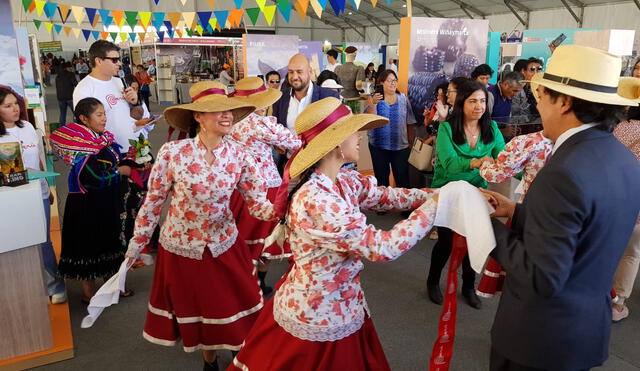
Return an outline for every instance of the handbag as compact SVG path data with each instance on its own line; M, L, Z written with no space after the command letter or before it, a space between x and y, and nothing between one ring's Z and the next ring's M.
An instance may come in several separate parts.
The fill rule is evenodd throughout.
M416 137L414 140L409 157L408 162L417 169L421 171L433 171L432 159L434 150L433 146L423 143L422 139Z

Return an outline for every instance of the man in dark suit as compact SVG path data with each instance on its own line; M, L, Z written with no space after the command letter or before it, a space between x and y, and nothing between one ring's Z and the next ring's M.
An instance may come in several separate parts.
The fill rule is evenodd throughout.
M273 114L279 123L287 127L295 134L294 124L297 117L309 104L324 98L329 97L339 98L338 93L330 89L321 87L310 81L312 70L308 58L302 54L296 54L289 60L287 79L289 84L288 88L284 89L282 96L273 106ZM281 174L287 159L282 154L276 161Z
M607 359L611 320L611 299L609 294L615 270L628 242L640 208L640 199L636 194L640 186L640 166L635 158L610 132L617 123L622 106L637 104L616 94L621 63L619 58L596 49L571 45L558 47L549 63L546 73L536 74L531 83L537 99L545 135L555 142L552 156L531 185L523 204L519 205L496 193L488 192L495 198L496 216L507 216L513 218L510 229L494 218L493 225L497 245L491 255L501 264L507 273L502 295L492 329L491 370L585 370L600 365Z

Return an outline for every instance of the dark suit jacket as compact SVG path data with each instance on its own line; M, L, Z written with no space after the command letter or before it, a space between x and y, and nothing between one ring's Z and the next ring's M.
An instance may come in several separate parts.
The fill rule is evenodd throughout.
M283 91L281 98L273 105L273 114L277 119L278 122L287 127L287 120L289 104L291 96L291 88L289 87ZM339 94L332 90L327 88L323 88L319 86L312 82L313 88L311 101L312 103L324 98L328 97L332 97L339 98Z
M636 158L611 134L596 128L591 128L573 135L562 144L537 176L528 192L523 204L516 207L511 230L495 219L493 224L497 245L492 254L507 272L504 288L492 329L492 345L499 354L517 363L531 367L553 370L576 370L594 367L603 363L607 359L611 320L611 302L609 294L615 270L627 245L640 208L640 197L636 194L640 186L640 166Z

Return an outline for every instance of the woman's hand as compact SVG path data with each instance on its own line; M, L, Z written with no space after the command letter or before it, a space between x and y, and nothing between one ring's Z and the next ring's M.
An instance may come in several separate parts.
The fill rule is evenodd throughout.
M128 88L124 89L124 94L123 94L126 101L131 104L134 105L138 103L138 96L136 91L131 87L126 87Z
M153 118L143 118L141 119L136 121L135 124L136 127L140 127L145 126L152 122L153 120Z
M488 202L494 207L495 211L491 216L494 217L507 217L512 218L514 214L515 210L516 203L503 195L499 193L482 189L479 189L482 193L489 196Z
M438 116L438 122L442 122L446 121L448 114L449 107L441 102L442 101L438 100L435 105Z
M372 114L376 114L377 112L377 103L381 101L383 98L382 94L376 93L374 94L369 96L367 100L367 106L366 113Z
M117 168L120 173L121 174L128 177L131 175L131 167L126 165L123 165Z

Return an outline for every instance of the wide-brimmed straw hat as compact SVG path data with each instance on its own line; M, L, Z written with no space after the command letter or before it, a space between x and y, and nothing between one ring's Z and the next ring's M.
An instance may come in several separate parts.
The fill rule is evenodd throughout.
M192 100L192 103L173 106L165 109L164 114L165 119L170 126L182 131L188 132L192 121L193 112L212 112L231 111L233 114L233 123L240 121L255 110L255 106L250 102L228 97L226 94L226 87L221 83L217 81L203 81L195 84L188 90Z
M297 118L295 122L295 130L301 137L303 141L303 146L300 150L292 159L289 171L290 178L296 178L306 170L343 142L351 135L360 130L370 130L387 124L390 120L381 116L370 114L354 114L336 98L328 97L310 104Z
M261 109L273 105L282 95L282 91L275 89L266 87L262 79L258 77L248 77L240 80L236 83L233 97L243 101L245 101L253 105L258 109Z
M545 72L536 74L530 81L532 90L536 91L538 85L544 86L552 90L577 98L592 102L615 105L638 105L635 101L622 97L618 94L619 76L621 69L621 58L599 49L575 45L564 45L556 48L552 57L549 61Z
M618 94L623 97L629 99L633 100L637 103L640 103L640 78L632 77L621 77L618 88Z

